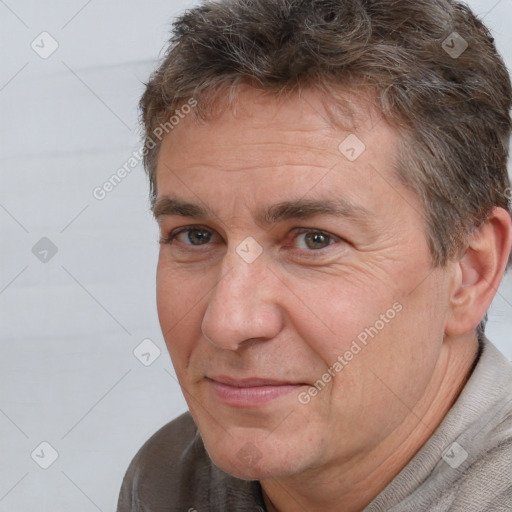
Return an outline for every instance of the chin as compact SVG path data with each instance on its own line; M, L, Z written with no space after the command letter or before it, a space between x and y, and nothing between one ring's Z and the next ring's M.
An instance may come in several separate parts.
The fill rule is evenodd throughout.
M208 443L208 437L205 441L205 447L210 457L216 466L223 471L237 478L245 480L258 480L287 477L304 471L308 466L308 454L303 451L304 443L300 443L294 447L293 443L275 439L269 440L267 431L264 435L240 435L234 436L224 435L222 440L213 439Z
M226 473L241 480L259 480L281 478L293 475L300 471L295 470L290 465L290 460L285 461L269 460L265 455L261 456L263 460L251 464L237 458L233 458L233 453L225 454L226 456L208 452L215 465L220 469Z

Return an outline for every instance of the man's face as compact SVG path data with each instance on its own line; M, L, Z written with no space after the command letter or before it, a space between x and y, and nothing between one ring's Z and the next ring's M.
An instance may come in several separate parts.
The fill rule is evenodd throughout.
M400 183L393 170L398 135L362 102L356 110L359 121L351 132L330 125L317 95L311 91L282 102L247 89L241 92L235 115L230 107L219 117L199 124L190 114L164 139L159 158L157 175L159 219L162 237L173 241L161 245L157 278L158 310L162 331L187 402L212 460L223 470L241 478L254 479L292 475L356 458L368 453L411 416L439 365L451 281L448 269L433 269L425 234L425 218L417 197Z

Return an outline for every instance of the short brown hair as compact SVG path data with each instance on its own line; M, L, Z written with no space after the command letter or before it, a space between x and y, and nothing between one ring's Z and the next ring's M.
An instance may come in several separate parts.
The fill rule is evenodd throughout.
M401 135L398 153L397 171L403 182L417 193L424 207L428 226L427 235L434 265L442 265L464 247L466 237L497 206L510 210L510 186L506 167L511 126L510 111L512 99L510 77L488 30L466 5L452 0L219 0L205 3L188 11L175 21L168 50L159 68L152 74L140 103L146 141L145 166L150 178L152 203L156 194L156 164L160 142L154 142L153 131L191 98L197 100L196 114L203 118L213 114L219 97L229 98L238 85L246 83L277 94L313 87L323 90L363 88L372 92L379 110L390 124L396 127Z

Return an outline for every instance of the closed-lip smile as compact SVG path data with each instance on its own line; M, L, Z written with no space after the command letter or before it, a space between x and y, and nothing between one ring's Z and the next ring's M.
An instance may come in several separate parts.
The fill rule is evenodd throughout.
M206 377L206 380L215 397L222 402L227 405L235 407L253 407L263 405L286 395L306 384L298 382L285 381L274 379L256 377L242 378L235 378L222 375Z

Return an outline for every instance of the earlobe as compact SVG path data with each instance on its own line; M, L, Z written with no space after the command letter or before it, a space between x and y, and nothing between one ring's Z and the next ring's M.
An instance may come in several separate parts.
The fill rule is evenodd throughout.
M467 249L463 255L456 264L457 278L450 301L451 311L445 330L446 336L461 336L475 329L481 321L488 310L501 282L508 260L511 248L512 232L512 223L510 215L504 208L495 207L487 218L469 237Z

